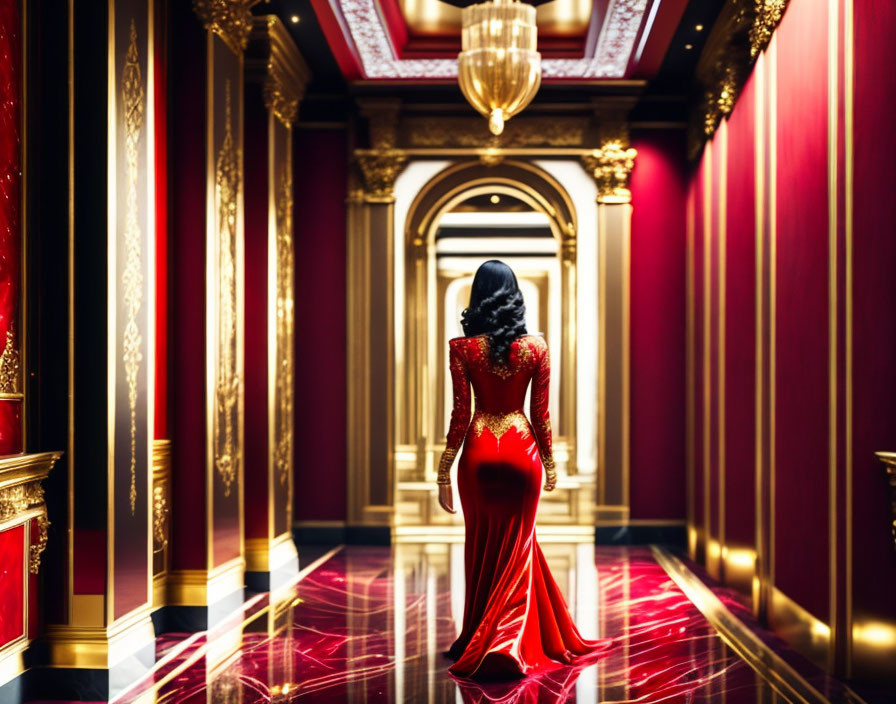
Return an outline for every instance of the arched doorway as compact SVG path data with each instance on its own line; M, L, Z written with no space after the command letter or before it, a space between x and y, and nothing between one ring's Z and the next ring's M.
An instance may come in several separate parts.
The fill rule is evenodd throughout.
M545 333L554 352L552 374L552 417L560 480L557 491L543 498L539 524L566 536L577 530L587 537L593 536L594 472L579 473L577 458L578 418L583 400L594 420L595 399L577 399L578 217L573 198L556 177L535 163L511 160L492 165L473 160L446 165L417 188L406 214L396 216L396 286L395 408L394 525L398 536L455 534L463 519L443 513L436 504L435 470L443 444L450 404L445 353L448 338L458 333L456 319L476 267L487 258L506 258L515 269L534 309L531 319ZM510 238L526 239L525 249L509 247L490 228L486 215L491 209L496 229L516 219ZM482 205L485 200L514 203L519 217ZM458 233L457 223L472 225L475 232Z

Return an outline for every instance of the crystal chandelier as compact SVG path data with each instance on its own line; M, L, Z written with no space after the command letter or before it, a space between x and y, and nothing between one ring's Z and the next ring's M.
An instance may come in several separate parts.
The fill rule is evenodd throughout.
M458 79L461 90L471 105L489 120L489 127L494 136L502 133L505 121L523 110L531 101L539 89L541 78L541 58L536 48L537 40L536 11L534 6L514 0L491 0L462 9L462 50L458 58Z

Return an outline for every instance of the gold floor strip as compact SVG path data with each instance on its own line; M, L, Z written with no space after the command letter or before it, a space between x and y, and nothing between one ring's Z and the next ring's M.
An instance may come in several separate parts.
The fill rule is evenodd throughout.
M795 670L749 629L743 622L730 611L702 580L692 573L684 563L664 548L651 545L654 558L715 629L726 644L768 683L777 693L788 701L809 704L830 704L829 700L811 685ZM850 691L853 703L864 704L862 699Z

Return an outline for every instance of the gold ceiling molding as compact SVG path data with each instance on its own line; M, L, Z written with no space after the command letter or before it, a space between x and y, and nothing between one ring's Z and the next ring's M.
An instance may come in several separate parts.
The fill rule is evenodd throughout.
M589 116L558 116L521 116L506 125L503 133L498 137L493 137L480 117L404 117L401 132L406 140L405 146L412 148L516 148L539 147L576 148L594 144L592 120Z
M382 150L356 150L355 154L360 170L364 186L364 199L368 202L390 202L394 200L393 190L396 179L406 165L408 157L404 151L397 149L384 149Z
M879 460L884 463L888 485L890 510L891 510L891 536L893 540L894 548L896 550L896 452L877 452L876 454Z
M626 148L617 141L612 141L582 157L585 168L596 181L598 192L598 202L605 203L631 203L631 193L629 187L630 178L637 152L634 148Z
M237 54L241 53L246 47L253 25L253 18L250 9L261 0L193 0L193 8L205 28L218 34L227 45Z
M691 116L688 138L688 157L695 160L706 141L711 139L722 120L730 114L759 54L766 48L787 7L788 0L727 0L711 32L698 62L696 74L700 94Z
M247 79L262 83L266 107L288 128L297 120L299 106L311 77L311 71L282 21L276 15L254 16L246 52L246 71Z

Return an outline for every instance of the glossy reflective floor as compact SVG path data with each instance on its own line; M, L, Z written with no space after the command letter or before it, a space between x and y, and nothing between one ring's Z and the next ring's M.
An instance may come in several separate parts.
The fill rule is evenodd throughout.
M596 548L591 544L542 544L545 555L584 636L612 638L615 645L598 663L582 668L562 668L540 676L513 682L485 684L455 679L445 671L449 663L441 654L454 639L463 604L463 548L461 544L401 544L391 548L347 547L330 554L298 583L278 595L256 596L234 620L213 634L180 639L176 635L160 638L159 650L171 653L151 679L117 701L182 703L221 702L244 704L259 702L499 702L503 703L592 702L724 702L730 704L785 701L727 645L646 548ZM849 701L849 692L818 672L804 671L803 675L830 701ZM749 621L749 615L738 599L722 596L725 605Z

